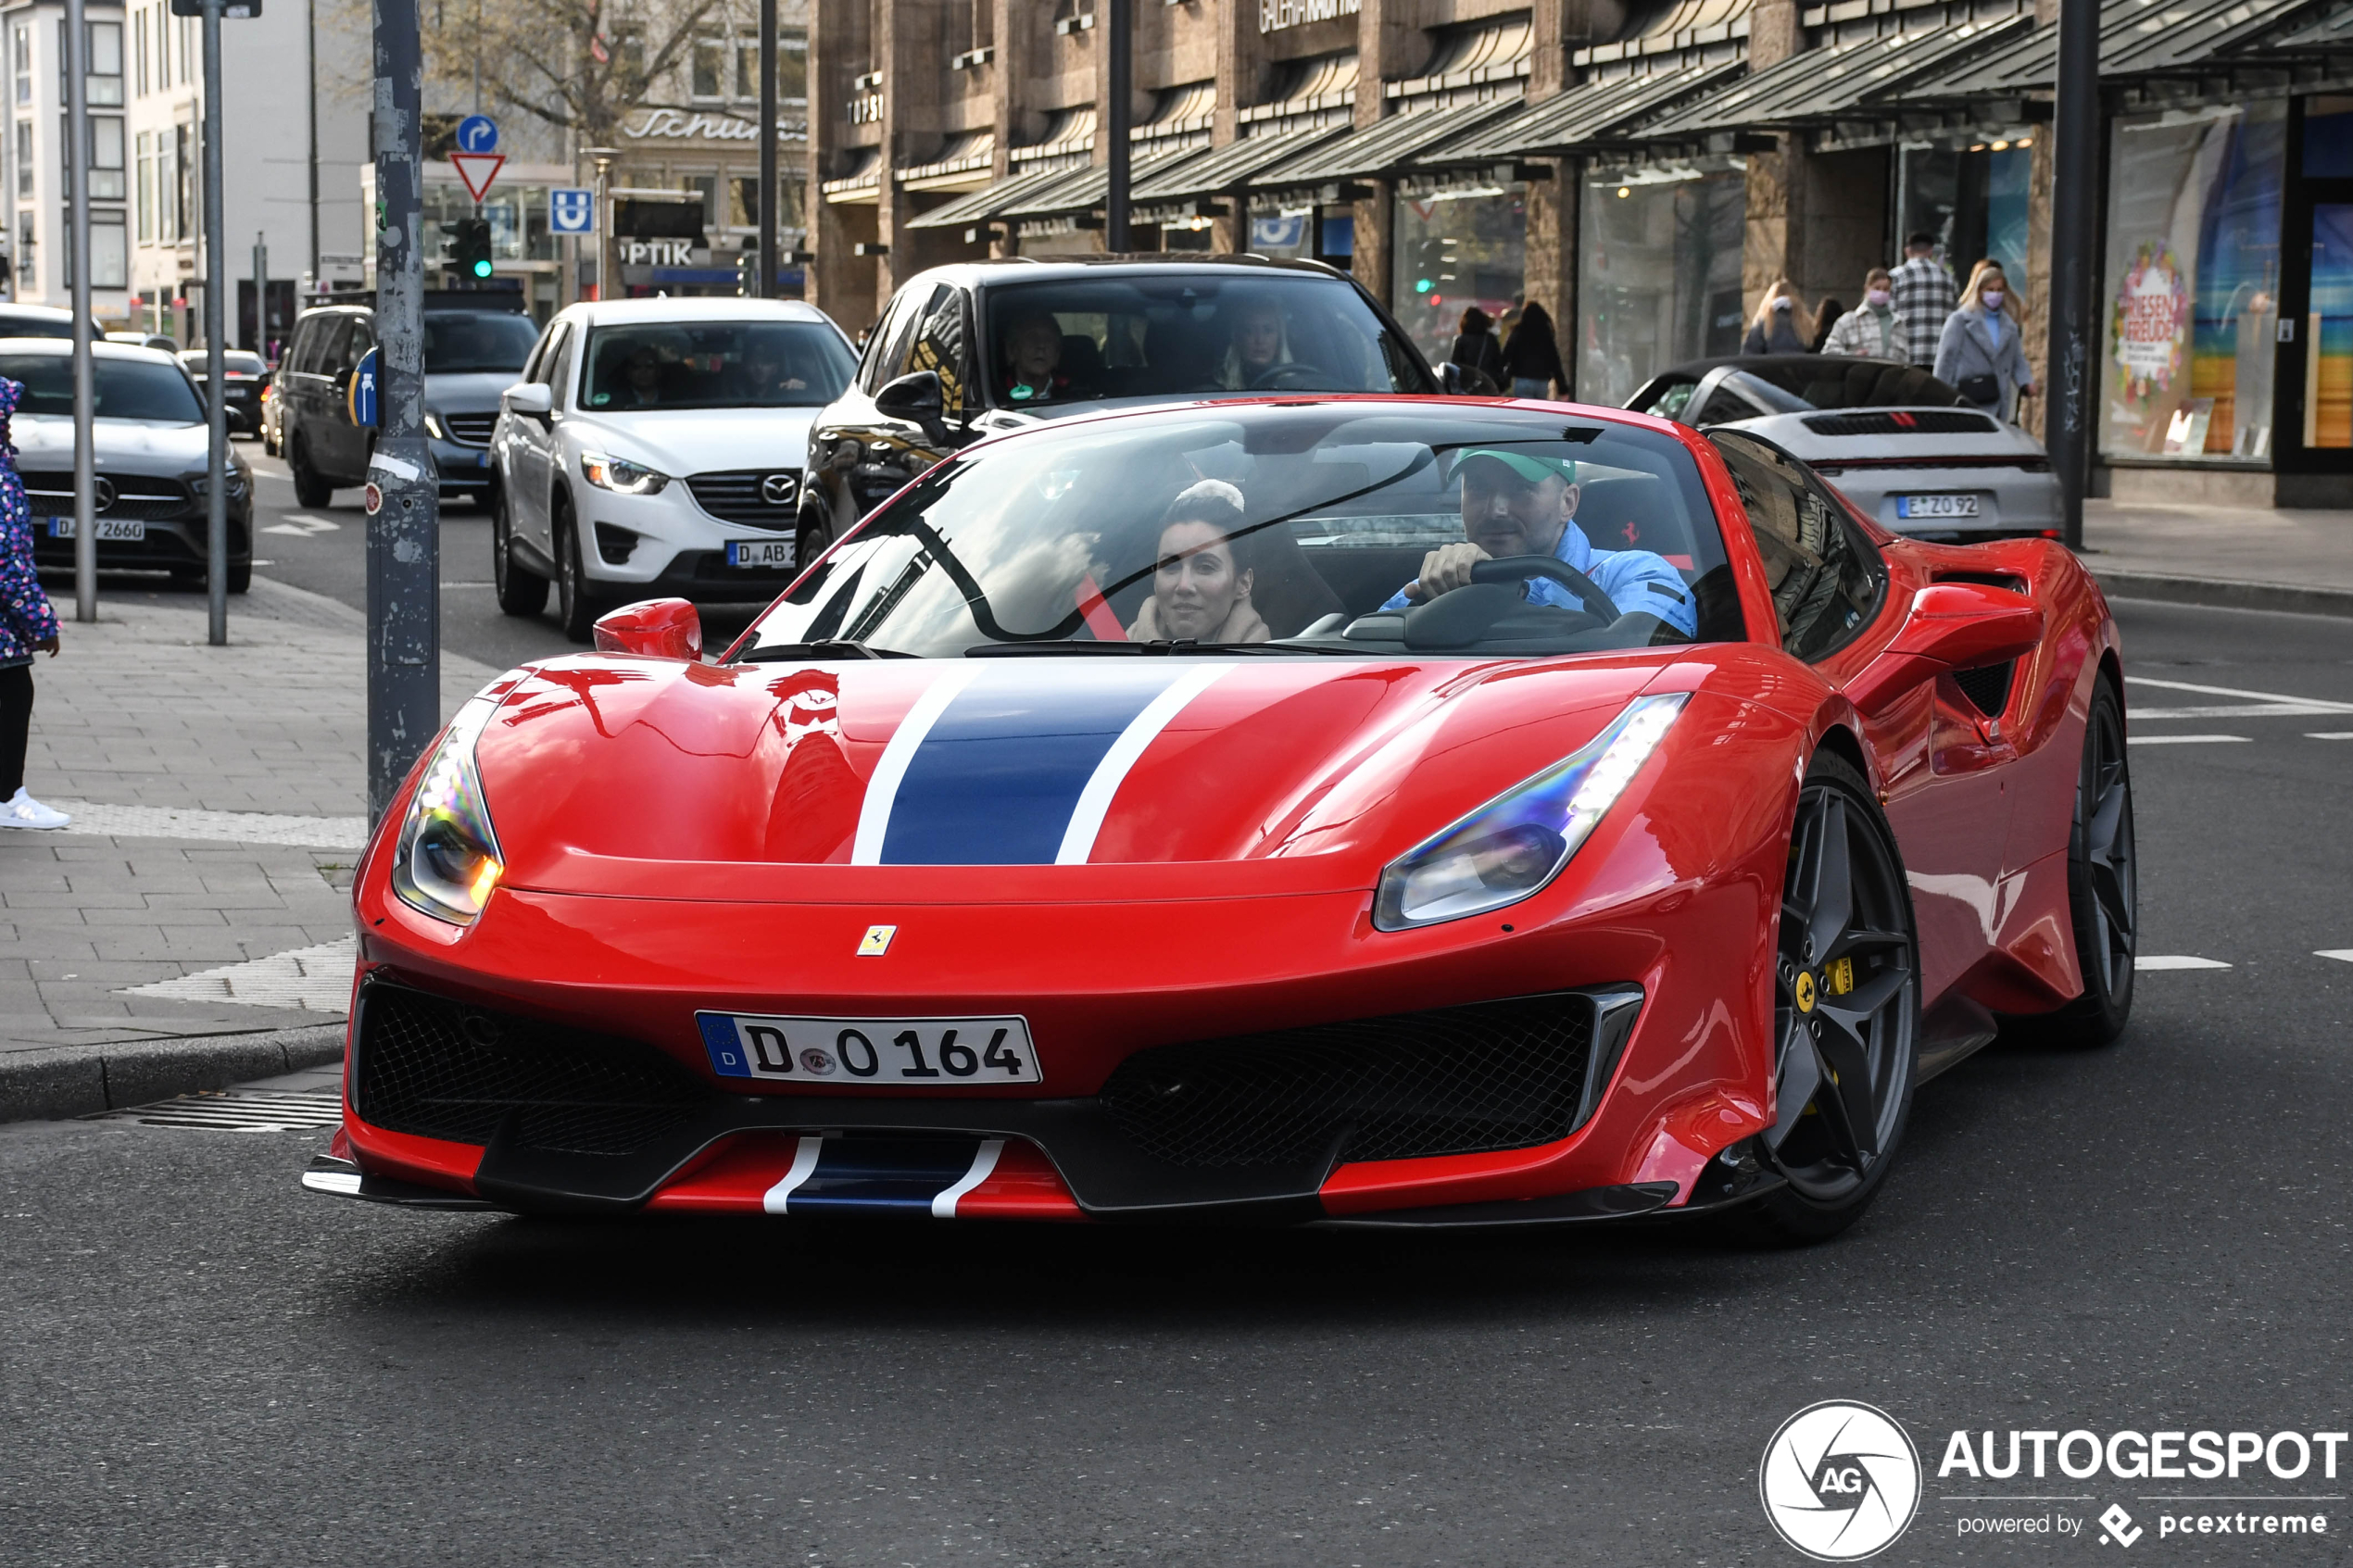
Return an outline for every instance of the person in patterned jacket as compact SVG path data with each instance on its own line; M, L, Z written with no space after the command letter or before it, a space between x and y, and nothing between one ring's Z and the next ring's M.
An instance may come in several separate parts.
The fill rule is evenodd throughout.
M31 667L37 652L55 657L60 648L60 625L37 578L27 496L15 463L16 451L8 433L8 422L24 392L21 383L0 377L0 829L53 829L65 826L71 818L30 797L22 780L35 690Z

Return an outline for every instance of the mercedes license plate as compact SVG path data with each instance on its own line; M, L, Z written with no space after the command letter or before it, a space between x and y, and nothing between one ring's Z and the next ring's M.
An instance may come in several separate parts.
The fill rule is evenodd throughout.
M1906 495L1896 496L1896 514L1901 519L1945 519L1976 517L1980 510L1980 497L1975 495Z
M94 537L101 541L138 542L144 540L145 525L143 520L99 518L94 521ZM69 517L53 517L48 520L48 532L52 538L69 539L77 535L76 519Z
M1025 1018L1015 1016L986 1018L865 1019L697 1013L697 1022L714 1072L724 1077L899 1087L1040 1082L1040 1075Z
M795 543L786 539L730 540L727 545L727 561L732 568L790 568L794 563Z

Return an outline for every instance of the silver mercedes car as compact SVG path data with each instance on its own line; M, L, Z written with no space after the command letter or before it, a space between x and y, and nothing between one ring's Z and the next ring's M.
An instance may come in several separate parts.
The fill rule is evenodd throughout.
M1857 508L1894 533L1937 541L1966 542L2009 536L2057 536L2061 524L2059 490L2045 447L2032 435L1975 408L1952 387L1917 367L1888 361L1786 354L1695 361L1655 375L1626 406L1695 427L1730 425L1752 432L1781 446L1839 488Z

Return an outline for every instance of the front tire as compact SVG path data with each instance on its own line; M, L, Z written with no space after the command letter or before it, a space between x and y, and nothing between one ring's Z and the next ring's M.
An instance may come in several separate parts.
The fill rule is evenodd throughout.
M331 504L333 487L317 471L312 464L307 441L297 434L293 443L288 461L297 503L307 508L322 508Z
M797 533L794 566L796 571L805 571L832 543L833 535L829 524L820 516L804 521Z
M2133 807L2121 702L2112 681L2105 673L2097 679L2086 727L2069 847L2068 881L2072 931L2084 985L2082 996L2053 1013L2010 1020L2020 1034L2040 1044L2098 1047L2115 1042L2128 1023L2134 991L2137 917L2137 866Z
M576 524L567 511L559 515L554 531L558 569L556 585L559 621L565 636L574 643L586 644L592 641L597 612L595 596L585 571Z
M533 617L544 610L550 585L547 578L522 566L515 558L511 522L503 491L493 501L492 526L493 570L497 602L502 612L511 617Z
M1758 1139L1764 1158L1786 1183L1758 1201L1746 1217L1763 1239L1784 1245L1822 1241L1854 1224L1882 1185L1906 1127L1917 1071L1919 1001L1917 930L1898 846L1862 774L1843 758L1818 755L1805 778L1791 844L1776 947L1777 1123Z

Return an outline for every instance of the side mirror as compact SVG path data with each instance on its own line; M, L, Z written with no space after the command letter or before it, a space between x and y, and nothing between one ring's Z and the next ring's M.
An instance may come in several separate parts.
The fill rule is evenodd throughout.
M594 622L594 643L598 651L700 662L704 649L698 614L693 603L682 598L662 598L636 602L608 613Z
M937 371L925 370L910 373L889 382L877 391L875 399L877 411L884 417L918 424L934 443L946 441L944 387Z
M1985 583L1938 583L1918 591L1902 627L1887 647L1848 687L1847 694L1857 709L1868 714L1881 710L1906 691L1944 672L1999 663L2032 653L2042 640L2045 618L2030 597Z
M510 411L518 415L540 419L547 418L552 408L551 390L546 383L522 383L510 387L501 394L501 404Z

